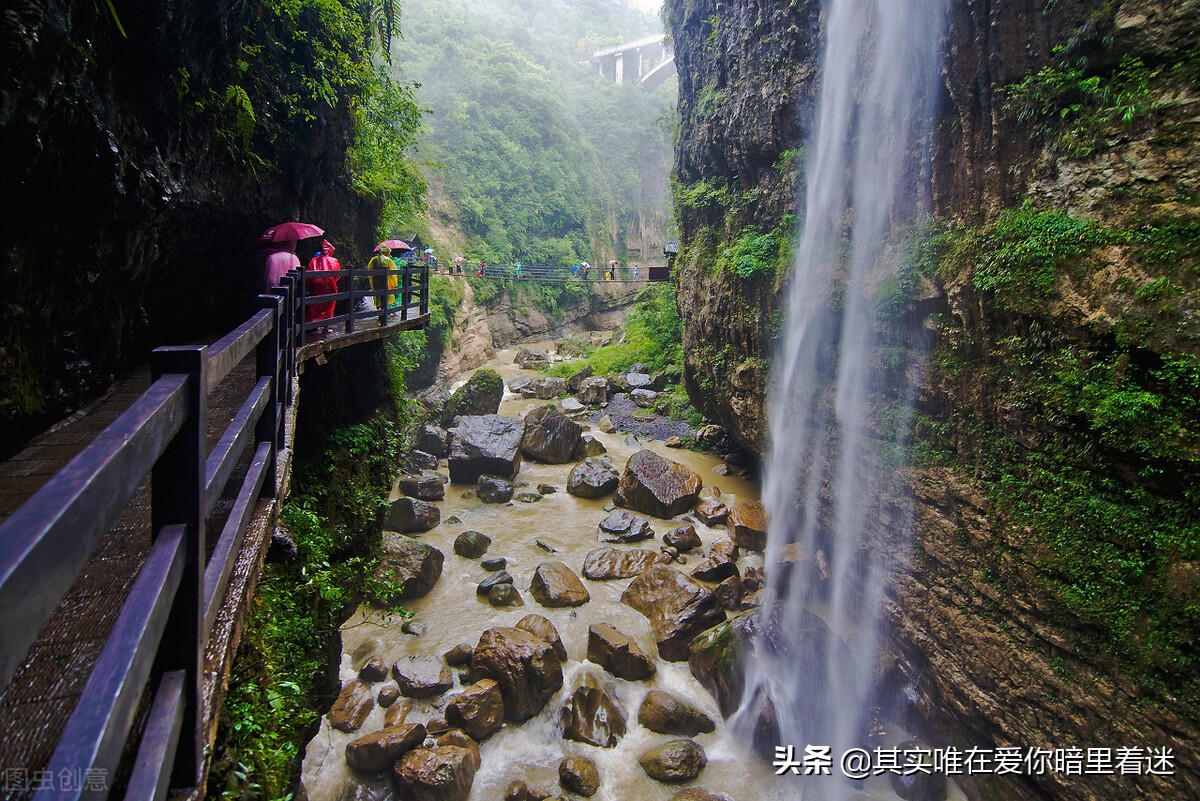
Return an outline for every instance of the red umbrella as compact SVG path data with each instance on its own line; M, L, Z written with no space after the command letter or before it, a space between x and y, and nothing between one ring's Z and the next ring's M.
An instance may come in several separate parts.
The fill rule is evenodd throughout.
M325 232L322 228L308 223L287 222L268 229L261 234L259 238L260 242L268 243L300 240L320 236Z
M395 239L389 239L378 244L375 249L376 251L381 247L387 247L392 251L406 251L411 249L410 245L401 240Z

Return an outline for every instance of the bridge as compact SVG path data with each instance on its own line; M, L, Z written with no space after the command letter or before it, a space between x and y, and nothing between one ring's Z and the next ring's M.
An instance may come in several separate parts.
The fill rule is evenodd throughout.
M0 760L0 797L46 799L106 798L110 793L131 799L202 798L227 680L241 635L242 625L288 487L301 373L309 360L319 365L333 351L429 324L429 269L419 266L402 269L394 289L367 289L366 278L384 279L390 272L350 268L321 274L339 279L339 293L308 297L304 270L289 274L271 294L258 296L256 310L243 324L211 344L164 347L153 351L149 371L128 381L101 403L46 433L0 467ZM332 319L305 322L305 308L333 301L341 310ZM364 297L392 306L360 309Z
M654 265L648 267L638 265L636 274L632 265L618 266L615 277L609 279L606 265L590 265L586 274L565 266L551 265L536 265L522 266L519 274L514 264L496 265L487 265L483 276L477 275L477 265L464 264L460 273L452 266L440 265L440 272L451 277L463 276L506 281L565 283L579 283L612 282L626 284L640 284L670 281L670 270L668 266Z
M597 51L583 62L596 69L601 76L618 84L630 83L650 91L655 89L676 73L672 46L664 33Z

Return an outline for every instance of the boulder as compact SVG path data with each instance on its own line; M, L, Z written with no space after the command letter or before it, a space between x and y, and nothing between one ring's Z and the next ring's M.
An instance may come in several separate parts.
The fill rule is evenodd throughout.
M582 417L587 410L586 406L575 398L568 397L560 401L560 407L563 413L573 418Z
M589 457L602 455L607 452L607 448L595 437L589 434L583 434L572 458L576 461L580 461Z
M445 493L445 487L440 474L433 472L425 472L417 476L406 476L401 479L399 488L403 494L423 501L432 501L443 500Z
M767 522L765 509L761 502L749 500L739 500L728 513L727 522L730 537L741 547L760 552L766 548Z
M619 549L604 547L590 551L585 558L582 570L586 578L597 581L631 578L640 574L653 565L668 562L670 557L662 553L638 549Z
M595 763L586 756L578 755L564 757L560 762L558 771L560 783L563 789L570 793L585 797L592 797L600 787L600 777Z
M702 482L698 474L683 465L667 459L645 448L631 456L621 477L616 496L617 505L662 518L670 518L688 511L696 504Z
M637 407L642 408L652 408L657 401L658 397L658 393L647 389L635 389L630 392L630 398Z
M488 549L491 543L491 538L480 532L472 530L461 532L456 538L453 545L453 549L455 553L465 558L474 559L481 557Z
M476 771L474 756L469 749L456 746L439 746L430 749L422 748L409 751L393 768L393 781L399 794L410 801L467 801Z
M745 591L742 578L736 573L722 580L714 590L714 594L722 608L728 611L734 611L741 608L741 602Z
M523 369L531 369L546 366L550 363L550 355L544 351L524 348L519 348L513 362Z
M655 566L633 579L622 595L621 600L647 617L651 622L661 657L670 661L681 661L688 658L688 648L692 639L702 632L724 621L726 616L714 595L705 587L674 568L661 565Z
M706 525L712 526L720 524L726 520L728 513L728 509L724 503L719 500L712 498L700 500L694 511L697 518Z
M556 628L551 621L542 615L530 614L518 621L515 627L525 631L550 644L559 658L561 663L565 664L568 659L567 651Z
M428 531L440 523L440 509L435 505L410 497L402 497L392 503L384 525L385 530L403 533L418 533Z
M602 377L589 377L580 382L579 387L573 390L581 403L597 405L606 403L608 399L608 380Z
M525 430L521 445L522 454L527 458L546 463L561 464L570 461L580 440L582 429L580 425L566 416L554 406L543 406L528 413L525 418Z
M407 717L411 712L413 707L413 702L406 699L390 705L386 710L383 724L386 729L404 723ZM394 689L399 690L393 685L389 685Z
M506 503L512 499L514 492L513 482L494 475L480 475L476 487L476 494L479 500L484 503Z
M441 575L445 556L437 549L412 537L404 535L385 535L381 554L373 575L377 581L399 587L399 591L379 599L380 603L390 606L403 600L423 597L431 590Z
M573 393L578 393L584 381L593 376L593 370L590 364L585 366L570 376L567 381L569 391Z
M734 541L726 539L714 542L709 551L709 556L723 558L732 561L736 561L739 557L739 550L738 546Z
M535 571L530 587L530 593L542 605L549 608L580 606L590 600L590 594L576 574L562 562L554 561L540 563Z
M684 441L679 435L673 435L668 437L664 442L664 446L668 448L672 448L676 449L684 447Z
M374 706L374 698L370 685L356 679L349 682L343 687L334 702L328 715L332 727L342 732L354 732L361 728Z
M492 572L481 581L477 587L477 595L487 595L492 588L498 585L507 584L512 585L515 579L507 572L503 570Z
M717 583L734 576L739 576L738 568L734 562L724 555L715 555L699 563L691 572L692 576L703 581Z
M471 665L471 676L474 681L489 677L498 683L504 700L506 718L511 721L524 721L537 714L563 685L561 661L551 644L522 629L503 627L487 629L481 636L473 654Z
M447 705L445 715L448 722L461 729L476 741L483 741L503 725L504 715L504 702L499 686L494 680L484 678L473 684L454 697Z
M464 665L470 662L473 651L472 647L466 643L460 643L444 653L443 657L448 665L454 667Z
M625 383L631 392L639 390L650 390L655 384L654 378L647 373L635 371L631 371L624 376Z
M475 484L482 475L493 475L510 479L519 471L521 460L520 445L524 430L524 420L495 415L463 416L451 436L449 463L451 480L456 483Z
M609 415L606 414L601 417L597 424L597 426L601 432L611 434L616 432L616 429Z
M505 570L508 561L503 557L496 557L482 560L480 564L485 571L495 572Z
M537 492L543 495L553 494L557 492L557 488L553 485L545 483L539 483L536 487Z
M567 492L578 497L589 499L600 498L615 491L621 477L616 469L606 461L588 457L584 461L574 466L568 475Z
M454 418L464 416L495 415L503 398L504 384L502 378L495 371L484 368L476 371L466 383L453 392L442 413L442 421L447 424L452 423Z
M454 746L464 748L470 752L477 772L481 764L481 754L478 742L472 738L460 728L454 728L435 737L436 746Z
M710 733L715 731L715 723L710 717L692 705L660 690L651 690L645 697L638 711L638 723L657 733L689 737L702 733Z
M667 545L676 549L682 553L701 546L702 542L693 525L689 524L672 529L665 534L663 540Z
M707 757L702 746L690 739L676 739L643 753L639 762L646 774L652 778L665 783L677 783L695 779L707 764Z
M560 713L564 739L606 748L613 747L627 731L627 723L611 684L600 685L590 673L570 696Z
M352 741L346 745L345 756L347 764L355 770L365 773L379 773L387 770L405 753L419 745L424 741L426 734L425 726L421 724L399 724L365 736Z
M518 604L520 597L514 585L504 583L494 585L488 590L487 597L490 604L495 607L503 607Z
M376 700L379 706L386 709L391 707L398 700L400 696L398 687L392 683L388 683L381 688L376 696Z
M524 492L516 495L514 499L519 502L524 503L534 503L539 502L542 498L541 494L534 492Z
M545 377L532 380L517 391L521 396L527 398L534 398L542 400L550 400L566 393L568 389L566 380L558 377Z
M376 656L369 659L362 665L358 671L358 678L364 682L373 683L381 681L387 678L388 672L386 664L382 658Z
M412 698L425 698L438 696L450 689L454 685L450 669L441 657L430 655L410 655L393 664L392 672L402 695Z
M624 510L615 510L599 523L599 532L601 541L613 543L632 543L655 537L649 521Z
M408 462L411 467L420 471L432 471L436 469L438 465L438 457L430 453L417 449L413 449L408 456Z
M616 677L632 681L647 679L655 676L656 668L652 659L629 637L607 623L591 624L589 631L587 659L602 667Z
M414 449L423 451L440 458L446 455L449 442L449 434L444 428L431 424L426 424L419 431L413 444Z

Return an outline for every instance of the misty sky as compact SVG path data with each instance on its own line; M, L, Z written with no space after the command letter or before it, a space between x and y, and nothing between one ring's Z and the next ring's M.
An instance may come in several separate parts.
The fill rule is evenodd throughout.
M657 13L662 4L662 0L628 0L634 6L650 12Z

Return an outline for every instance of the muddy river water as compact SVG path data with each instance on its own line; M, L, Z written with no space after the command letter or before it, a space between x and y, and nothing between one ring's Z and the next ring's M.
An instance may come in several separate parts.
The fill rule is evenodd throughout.
M686 663L660 660L648 619L619 600L622 592L632 580L591 581L583 577L590 601L576 608L543 608L528 591L535 567L552 558L566 564L580 576L587 552L602 546L596 533L613 496L588 501L565 492L570 464L552 465L523 460L516 482L518 495L545 483L557 489L536 503L487 504L475 499L472 486L447 484L446 498L439 502L442 523L417 537L446 555L441 578L426 596L405 604L416 616L405 626L402 619L364 606L343 626L341 671L342 682L351 681L367 658L378 657L388 666L408 655L441 654L462 643L474 646L485 629L512 625L530 612L546 616L556 627L569 653L563 666L564 686L536 717L522 724L509 724L480 745L482 762L469 795L472 801L500 801L514 779L552 796L565 795L558 781L558 766L564 755L584 754L596 763L601 781L599 801L668 801L685 786L700 786L738 801L802 798L802 776L775 777L771 764L755 757L730 733L713 698L691 674ZM637 723L637 710L646 692L662 689L697 706L717 722L716 731L693 738L706 750L708 764L694 782L667 786L646 776L637 759L643 752L676 738L652 732ZM382 728L385 710L376 704L361 729L352 735L332 728L326 717L309 745L303 763L303 792L310 801L364 801L394 797L385 779L361 777L345 764L344 750L348 742ZM629 724L628 733L612 748L600 748L564 739L558 712L587 673L614 687ZM714 471L722 463L715 457L665 446L661 441L627 441L627 434L602 432L594 425L588 431L606 447L610 458L619 470L633 453L645 447L688 466L701 476L706 486L716 486L730 505L733 499L757 498L757 484L736 476L715 475ZM586 660L589 625L606 622L632 638L647 654L654 655L658 673L649 680L625 682ZM522 605L494 608L475 588L486 575L478 560L454 553L453 540L466 529L487 533L492 542L484 558L503 557L513 577ZM657 550L664 532L685 522L694 522L704 550L689 553L687 571L702 559L712 544L728 538L725 526L709 527L693 521L650 519L658 539L636 545ZM446 701L463 687L463 679L456 676L455 687L443 697L415 701L406 722L423 722L442 716ZM514 350L501 351L487 367L497 370L507 383L520 376L536 376L513 364ZM525 399L506 391L498 414L517 418L547 401ZM866 782L862 798L896 798L882 778ZM761 565L761 556L744 552L738 563L743 572L750 565ZM821 797L811 786L805 797ZM823 777L823 781L844 781L836 776ZM444 459L438 472L447 473Z

